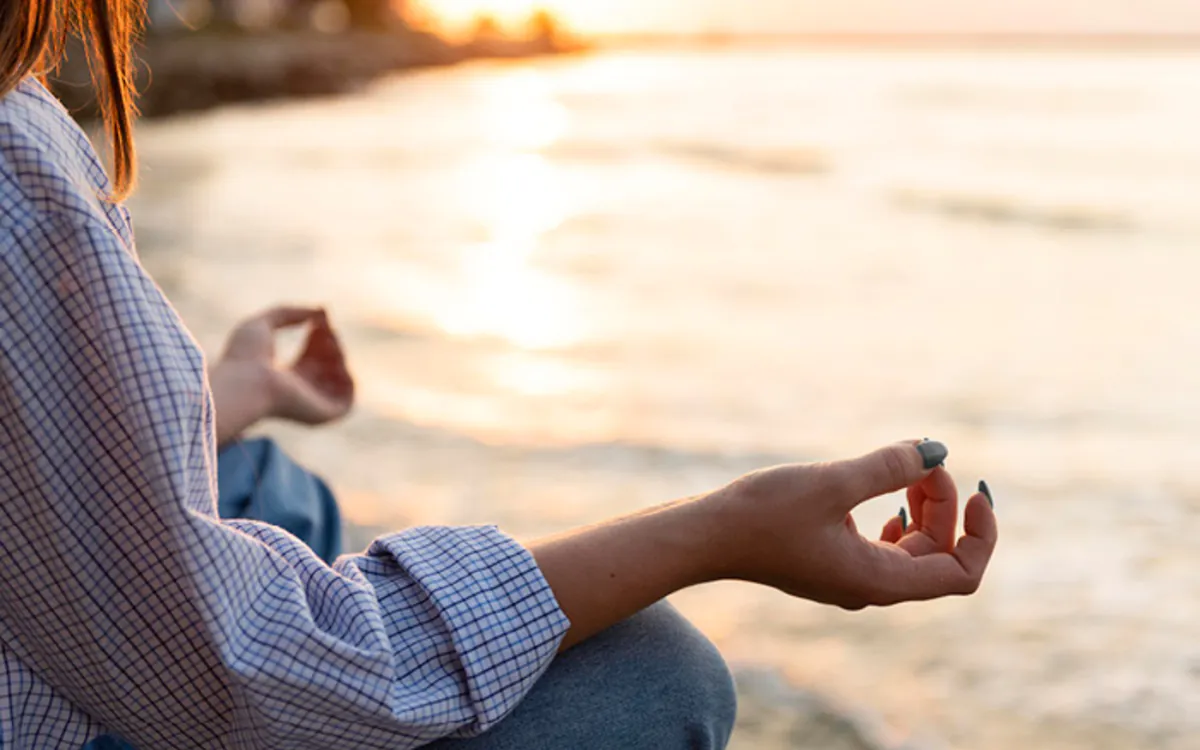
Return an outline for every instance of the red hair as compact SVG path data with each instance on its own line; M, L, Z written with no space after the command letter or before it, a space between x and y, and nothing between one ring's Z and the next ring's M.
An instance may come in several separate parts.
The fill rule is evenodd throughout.
M5 95L30 74L40 75L52 70L61 62L67 38L74 31L83 39L113 154L114 200L127 196L135 183L136 159L133 138L133 123L136 113L133 71L132 44L141 27L145 9L139 0L4 0L0 13L0 96Z

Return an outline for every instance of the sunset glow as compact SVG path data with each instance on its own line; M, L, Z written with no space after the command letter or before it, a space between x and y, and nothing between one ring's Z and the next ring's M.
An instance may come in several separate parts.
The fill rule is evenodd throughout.
M567 27L586 34L637 31L677 33L704 32L804 33L809 32L857 32L1142 33L1200 33L1200 9L1193 0L1145 0L1136 4L1125 0L1095 0L1085 3L1046 3L1039 0L913 0L901 4L887 0L846 0L836 3L806 2L802 0L746 0L738 4L720 0L413 0L420 9L450 27L465 28L477 15L490 14L506 27L517 28L536 9L544 8L559 18Z
M628 16L627 9L623 3L598 3L591 0L419 0L417 4L423 12L447 28L458 30L469 28L473 21L482 16L492 16L507 30L518 30L539 10L549 11L568 28L591 32L619 29L637 19Z
M462 210L475 221L483 236L481 241L461 248L461 291L434 312L435 321L442 330L459 337L495 337L525 349L552 348L576 343L580 334L574 289L565 280L539 267L535 259L542 237L565 221L573 210L560 170L536 150L558 141L566 127L567 112L553 98L545 81L532 71L515 70L492 80L483 95L486 102L479 127L488 134L488 150L462 164Z

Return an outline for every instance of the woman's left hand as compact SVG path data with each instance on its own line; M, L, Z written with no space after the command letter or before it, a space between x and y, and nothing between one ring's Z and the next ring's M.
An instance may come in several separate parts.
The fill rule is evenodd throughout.
M231 333L222 356L209 372L216 411L218 443L225 444L263 417L275 417L311 425L323 424L345 416L353 405L354 383L346 365L344 354L323 308L276 307L245 320ZM298 358L288 366L279 366L275 361L275 336L277 331L306 323L310 325L307 340Z

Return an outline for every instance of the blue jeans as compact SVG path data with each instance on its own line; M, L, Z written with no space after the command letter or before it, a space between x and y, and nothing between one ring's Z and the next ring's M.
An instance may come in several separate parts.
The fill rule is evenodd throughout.
M303 541L322 559L330 564L341 552L341 518L335 498L323 480L295 462L271 439L256 438L236 442L224 448L218 455L218 510L220 517L262 521L284 529Z
M484 735L464 740L443 740L428 746L429 750L702 750L725 748L732 731L737 708L733 680L718 650L667 602L659 603L558 656L545 674L510 715Z
M498 725L476 738L438 741L426 747L431 750L717 750L726 746L735 721L736 701L733 683L725 664L715 647L668 603L661 602L558 656L516 709ZM133 750L123 743L101 744L96 741L84 750Z
M469 739L439 741L428 747L432 750L714 750L726 747L737 711L732 677L716 648L669 604L662 601L558 656L513 713L485 734ZM247 517L285 527L328 559L337 554L341 524L333 497L321 480L292 462L271 440L257 440L235 444L219 456L220 512L223 517ZM107 734L88 743L83 750L133 750L126 742Z

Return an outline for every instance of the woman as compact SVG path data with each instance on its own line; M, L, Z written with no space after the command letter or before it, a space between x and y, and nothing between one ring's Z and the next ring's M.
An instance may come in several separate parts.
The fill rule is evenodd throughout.
M221 521L216 517L214 412L203 356L137 260L128 215L115 199L128 193L134 176L128 46L138 20L131 0L27 0L6 3L0 15L0 457L0 727L5 748L268 748L405 748L431 744L460 748L722 747L734 713L728 675L708 644L659 600L686 585L734 578L773 586L788 594L851 609L974 592L998 538L988 496L978 492L965 505L965 535L955 542L958 499L939 442L905 442L850 460L758 471L715 491L523 547L493 528L417 528L381 538L363 555L343 556L330 568L291 534L254 521ZM90 38L115 158L111 184L85 138L35 76L50 63L72 11ZM913 524L894 516L875 542L859 536L848 511L869 498L906 487Z

